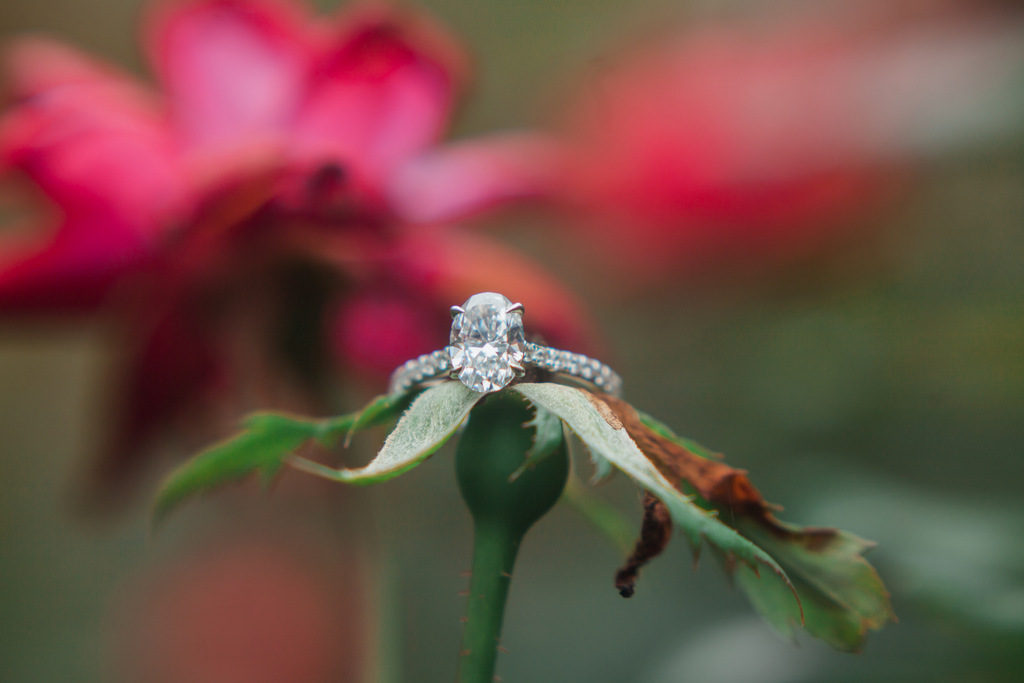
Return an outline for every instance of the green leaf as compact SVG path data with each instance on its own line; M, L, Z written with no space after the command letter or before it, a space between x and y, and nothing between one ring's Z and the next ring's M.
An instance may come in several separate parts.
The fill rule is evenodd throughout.
M417 396L385 441L377 456L365 467L353 469L334 469L300 457L293 458L289 464L301 470L335 481L354 484L372 484L387 480L414 467L439 449L463 422L473 407L485 394L474 392L461 383L452 381L430 387Z
M693 453L705 458L712 459L719 459L721 455L713 451L690 439L683 437L677 435L667 426L655 418L641 411L637 410L637 414L643 424L653 431L661 436L674 442Z
M628 520L619 509L597 496L571 473L562 496L565 502L578 512L591 526L605 537L624 556L628 555L634 544L635 526L632 520Z
M594 468L594 472L590 479L590 484L595 484L599 483L608 477L612 472L612 465L608 460L591 449L590 454L591 461Z
M676 474L705 493L719 494L715 500L695 499L703 507L720 510L732 527L766 551L785 569L800 598L800 610L791 600L788 587L771 576L759 577L740 567L736 579L760 613L782 634L791 635L802 625L812 635L841 650L854 651L861 648L869 630L878 629L894 618L888 594L879 576L863 556L873 544L843 531L829 528L793 526L780 521L743 473L718 462L714 466L681 468L685 460L676 460ZM666 427L649 416L638 414L647 429L662 438L706 459L709 452L699 452L699 446L676 436ZM711 485L715 469L727 486ZM648 444L649 452L667 454L665 449L654 449ZM743 501L731 499L742 492Z
M695 549L699 548L703 538L728 555L735 557L750 566L756 574L763 565L776 574L788 585L789 581L784 571L771 556L731 528L719 521L714 514L696 505L692 498L681 494L658 470L636 446L618 419L605 404L583 390L553 383L519 384L511 387L532 402L558 415L589 449L598 453L665 503L674 521L686 534Z
M510 476L510 481L514 481L526 471L563 447L564 441L562 422L556 415L538 406L533 406L534 417L523 425L533 429L533 439L524 461Z
M348 446L352 436L356 433L364 429L391 421L405 410L416 396L416 392L407 392L400 394L391 394L378 396L354 416L347 428L339 424L337 428L338 433L345 429L345 445Z
M209 448L181 465L166 477L159 489L153 507L154 520L159 521L186 499L229 482L241 479L258 471L266 483L272 480L288 457L305 442L315 440L325 446L332 446L340 436L393 420L409 401L407 396L393 397L378 397L360 412L324 419L315 419L268 412L252 414L242 421L243 431Z
M774 556L786 570L797 590L803 606L804 628L811 634L844 651L858 651L862 647L868 631L879 629L891 620L895 620L888 593L874 568L862 556L873 544L847 532L830 529L807 529L778 523L787 534L780 534L778 529L770 529L753 520L743 520L736 525L740 531ZM761 614L778 630L785 635L790 635L800 626L800 615L782 600L780 588L740 572L736 579Z
M306 441L317 437L321 428L317 422L273 414L264 414L247 419L244 431L213 446L175 469L164 481L160 487L154 503L153 512L154 521L160 521L173 509L188 498L231 481L240 479L258 470L272 475L286 456Z

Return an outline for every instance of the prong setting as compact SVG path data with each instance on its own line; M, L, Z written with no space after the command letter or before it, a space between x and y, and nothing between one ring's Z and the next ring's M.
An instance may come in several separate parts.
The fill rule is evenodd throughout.
M462 312L455 317L452 323L450 343L446 349L449 354L452 368L458 371L457 378L472 390L485 393L501 390L519 375L514 365L520 366L525 354L525 343L522 316L509 300L501 294L490 292L483 292L470 297L460 308Z
M471 297L462 305L451 306L452 328L449 345L406 362L393 372L389 385L390 393L404 392L416 386L447 379L460 381L472 390L483 393L495 392L527 376L529 368L537 368L556 375L566 376L591 384L597 389L615 395L621 394L622 378L602 362L577 353L556 349L525 341L523 326L523 305L494 292L482 292Z

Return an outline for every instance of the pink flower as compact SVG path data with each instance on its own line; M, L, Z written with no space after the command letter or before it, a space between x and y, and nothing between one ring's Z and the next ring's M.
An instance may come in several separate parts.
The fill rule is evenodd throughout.
M458 219L539 192L545 170L510 161L534 139L519 133L437 148L464 73L462 54L436 26L418 17L370 4L356 6L331 19L309 17L300 4L262 0L197 0L159 5L148 20L144 43L162 89L157 92L106 65L52 42L34 38L12 46L8 67L14 103L0 122L0 169L27 176L39 191L46 218L27 237L0 245L0 308L10 313L101 312L120 321L129 351L123 363L117 440L101 467L104 482L130 474L142 447L173 422L196 420L215 423L245 407L322 397L337 374L373 375L379 389L381 374L407 358L444 344L448 306L479 290L497 289L526 303L532 324L554 343L580 345L584 324L575 303L552 278L515 253L450 227Z
M1009 92L1021 66L1020 21L953 8L913 16L902 3L864 3L827 11L757 22L707 24L651 41L602 64L569 108L562 136L566 150L559 197L578 214L580 229L634 279L647 280L745 262L761 265L793 258L844 238L901 189L910 164L969 140L986 139L984 112L976 105L1000 91Z
M375 585L358 551L347 547L345 554L327 552L322 546L326 541L311 535L309 521L304 527L293 521L287 529L258 532L239 538L239 528L219 529L172 558L147 569L119 588L114 613L113 663L119 680L177 681L216 681L220 683L366 681L372 666L368 653L372 652L374 605L371 599Z

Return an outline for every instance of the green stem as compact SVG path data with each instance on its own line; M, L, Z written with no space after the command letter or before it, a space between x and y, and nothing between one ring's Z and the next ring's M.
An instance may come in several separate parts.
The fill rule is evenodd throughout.
M471 581L458 675L458 683L489 683L493 680L504 611L516 555L520 544L528 529L555 504L562 492L568 473L568 458L564 443L528 467L522 468L532 450L534 438L533 429L526 425L532 414L522 400L504 392L489 397L474 407L456 450L456 473L460 491L474 519L474 551Z
M522 537L501 524L479 524L475 526L472 570L458 674L458 683L490 683L494 675L503 617L514 563Z

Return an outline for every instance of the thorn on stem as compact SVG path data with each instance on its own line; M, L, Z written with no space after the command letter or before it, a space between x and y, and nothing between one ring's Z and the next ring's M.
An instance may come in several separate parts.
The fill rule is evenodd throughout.
M731 576L735 571L737 564L737 559L736 555L730 552L726 554L724 561L725 573Z

